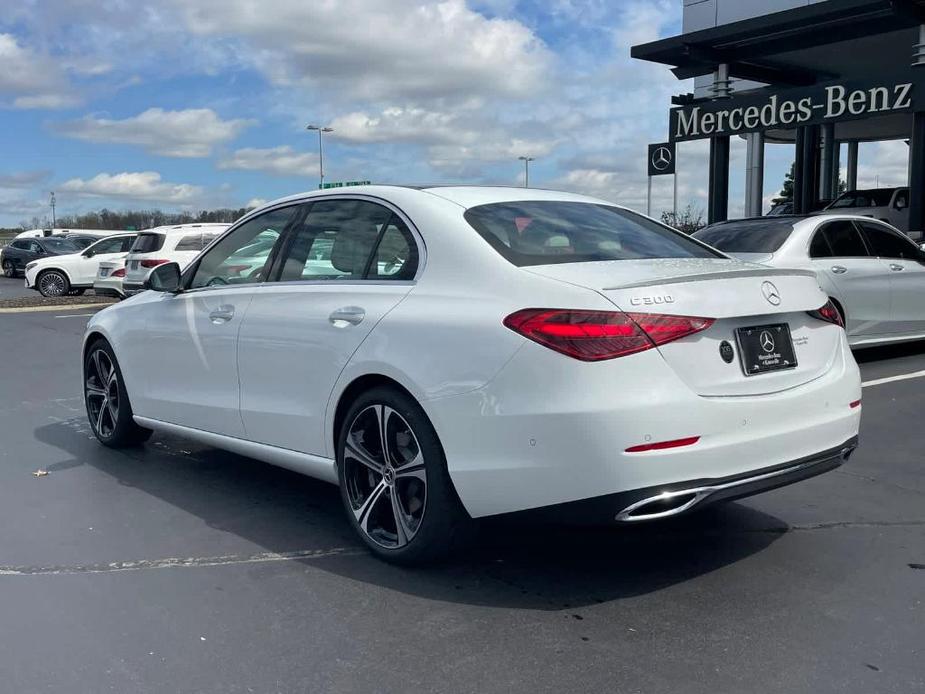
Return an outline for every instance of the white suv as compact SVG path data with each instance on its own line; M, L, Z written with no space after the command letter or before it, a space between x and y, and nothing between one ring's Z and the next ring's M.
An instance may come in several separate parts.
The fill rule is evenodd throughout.
M229 224L184 224L153 228L140 232L126 259L123 289L126 295L142 290L145 282L152 269L167 262L177 262L182 270L198 255L201 250L228 228Z
M113 260L124 256L132 246L135 239L135 234L110 235L93 243L80 252L41 258L28 263L25 268L25 285L39 291L43 296L50 297L62 296L72 293L80 293L92 287L101 261Z

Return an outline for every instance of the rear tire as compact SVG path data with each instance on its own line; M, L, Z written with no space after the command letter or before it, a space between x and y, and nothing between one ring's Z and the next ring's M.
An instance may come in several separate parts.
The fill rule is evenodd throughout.
M41 272L36 278L35 282L38 289L42 296L53 298L67 296L70 290L70 283L66 275L62 271L53 269Z
M84 398L91 429L99 441L107 447L116 448L138 445L149 439L153 432L135 423L128 395L118 363L111 347L107 341L100 339L93 343L87 351L84 364Z
M380 386L361 394L349 407L337 438L337 463L341 494L348 519L361 539L376 556L390 562L405 564L420 564L436 561L468 542L475 524L463 508L448 473L444 452L434 429L420 405L411 397L397 388Z
M8 260L4 260L2 264L2 269L4 277L11 278L15 277L15 268L12 262Z

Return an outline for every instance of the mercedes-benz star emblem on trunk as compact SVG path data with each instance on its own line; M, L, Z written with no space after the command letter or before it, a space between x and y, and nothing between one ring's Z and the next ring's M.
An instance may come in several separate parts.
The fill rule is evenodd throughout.
M761 290L764 297L769 303L775 306L779 305L781 302L780 294L776 286L769 281L764 281L761 286Z

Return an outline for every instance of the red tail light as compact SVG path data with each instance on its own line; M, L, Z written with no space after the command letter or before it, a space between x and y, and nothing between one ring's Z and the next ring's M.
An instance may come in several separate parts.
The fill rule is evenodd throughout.
M114 270L110 275L110 277L125 277L125 275L126 271L124 267Z
M140 261L140 267L148 269L156 267L162 264L170 262L168 259L144 259Z
M524 309L507 316L503 322L506 327L536 342L568 356L584 361L597 361L615 358L643 351L707 329L713 324L715 319L655 314L625 313L621 312L559 309Z
M831 300L829 300L826 304L817 310L808 312L809 315L820 320L834 324L844 328L844 323L840 313Z

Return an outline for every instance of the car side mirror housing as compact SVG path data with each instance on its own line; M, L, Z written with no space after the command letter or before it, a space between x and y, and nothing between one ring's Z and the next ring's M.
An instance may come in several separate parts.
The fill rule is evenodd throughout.
M153 269L144 284L145 289L161 292L170 293L178 293L180 290L180 266L175 262L171 262L159 265Z
M88 249L84 251L82 255L87 258L91 258L95 256L95 251L91 250L92 249Z

